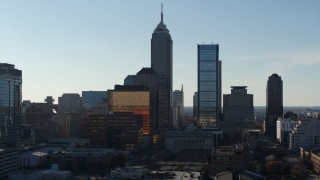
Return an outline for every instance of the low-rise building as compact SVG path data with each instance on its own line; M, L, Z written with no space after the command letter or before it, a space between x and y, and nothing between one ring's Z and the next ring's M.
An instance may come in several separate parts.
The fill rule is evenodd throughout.
M214 148L212 154L212 173L215 174L222 172L229 171L232 173L238 173L248 169L249 165L249 149L247 146L237 145L235 146L221 146L218 148Z
M5 179L9 174L10 173L18 169L19 167L19 150L14 148L9 148L11 149L0 149L0 179Z
M166 149L167 149L174 153L177 153L182 150L189 149L207 149L209 150L220 145L221 140L222 136L222 131L218 128L206 128L208 129L203 129L199 130L195 129L190 129L183 131L168 131L166 134L165 145Z
M306 149L300 148L300 157L303 161L303 162L308 164L311 165L312 169L312 170L318 174L320 174L320 151L318 150L314 150L308 151L304 150Z

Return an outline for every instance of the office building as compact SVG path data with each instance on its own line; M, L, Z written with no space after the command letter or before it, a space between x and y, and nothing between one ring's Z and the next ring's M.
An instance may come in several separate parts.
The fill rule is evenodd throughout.
M151 44L151 67L156 73L160 75L161 80L159 90L159 130L163 132L173 127L172 118L172 106L173 108L172 99L172 86L173 80L172 82L173 77L172 76L173 72L172 63L173 59L172 58L172 51L173 43L169 31L164 23L163 18L163 11L161 11L161 20L154 31L152 35Z
M20 144L21 120L22 94L22 70L15 69L15 65L4 63L0 63L0 147L7 146L17 146Z
M221 107L219 107L221 104L221 96L218 95L221 94L221 62L219 62L219 44L199 44L198 47L198 116L199 114L198 122L198 126L205 128L208 127L217 127L220 113Z
M235 139L240 138L243 136L243 131L246 129L255 128L255 126L253 122L254 118L253 94L247 94L247 86L231 86L231 94L224 94L223 97L223 102L224 106L223 109L223 121L220 121L220 126L228 135L231 139Z
M19 169L19 150L15 148L6 148L4 149L0 149L0 179L7 179L8 175L13 172Z
M282 80L280 76L276 74L272 74L269 78L267 83L266 96L266 120L265 124L266 132L269 136L275 139L276 137L276 122L278 119L283 117L283 85Z
M144 86L134 85L130 86L126 86L116 85L114 90L108 90L108 104L107 104L109 112L127 112L143 116L143 134L146 135L150 135L150 92L147 87L146 89Z
M151 68L143 68L138 72L137 71L136 75L129 75L125 78L124 83L124 85L141 85L149 89L150 93L150 131L152 135L152 136L156 137L159 131L159 116L164 117L164 115L159 115L159 94L160 80L160 76Z
M107 91L82 91L82 97L83 105L85 109L89 109L94 107L102 103L105 103L107 95Z
M184 98L183 85L181 89L182 90L177 90L173 91L173 127L177 128L181 128L186 126L186 124L184 122Z
M123 149L132 150L141 148L143 129L142 123L143 117L142 115L137 115L130 113L121 112L116 112L112 114L102 115L90 115L89 119L90 123L89 135L90 141L90 146L100 148L108 148Z
M193 120L194 122L198 122L198 92L195 92L193 96Z
M70 113L80 113L82 110L82 99L79 94L71 93L65 93L60 97L58 99L58 112L59 114Z

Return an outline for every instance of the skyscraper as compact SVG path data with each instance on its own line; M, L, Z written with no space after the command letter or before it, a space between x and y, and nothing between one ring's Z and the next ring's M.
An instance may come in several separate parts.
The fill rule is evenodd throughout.
M278 119L283 117L283 85L282 80L280 76L276 74L272 74L269 78L267 83L266 96L266 120L265 125L266 129L266 133L270 135L271 137L276 138L276 122Z
M20 142L21 118L22 93L22 71L14 68L15 66L11 64L4 63L0 63L0 146L17 146Z
M203 128L214 127L218 126L219 115L221 107L220 108L221 94L220 90L221 82L221 63L219 60L219 44L202 44L198 46L198 117L198 126Z
M183 85L181 89L182 90L177 90L173 91L173 126L176 128L180 128L185 126L184 119L184 98Z
M156 73L160 75L161 81L160 79L159 96L159 127L160 131L165 131L172 127L172 108L173 104L172 103L172 45L173 43L169 31L163 21L163 11L161 11L161 20L154 31L152 35L151 44L151 67Z

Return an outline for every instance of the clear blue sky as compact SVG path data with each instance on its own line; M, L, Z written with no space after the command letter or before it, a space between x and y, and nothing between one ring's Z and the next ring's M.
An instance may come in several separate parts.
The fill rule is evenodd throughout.
M197 88L197 43L218 43L220 47L220 58L222 62L222 74L223 94L230 93L230 86L237 85L247 85L249 93L254 94L254 105L265 105L265 90L268 77L273 73L277 73L283 78L284 92L284 105L288 106L297 105L307 106L320 105L320 1L316 0L301 1L295 0L267 0L263 1L249 0L222 1L204 0L199 1L189 0L165 0L161 1L139 0L135 1L129 0L57 0L53 1L47 0L2 0L0 4L0 61L15 64L17 68L23 70L23 100L29 99L34 102L43 102L46 96L51 95L56 99L64 93L80 93L84 90L103 90L112 89L115 84L122 84L125 77L129 74L134 74L143 67L150 67L150 41L153 30L160 21L160 3L164 3L164 21L170 31L173 41L173 61L174 89L179 89L183 83L185 92L185 105L192 105L192 97Z

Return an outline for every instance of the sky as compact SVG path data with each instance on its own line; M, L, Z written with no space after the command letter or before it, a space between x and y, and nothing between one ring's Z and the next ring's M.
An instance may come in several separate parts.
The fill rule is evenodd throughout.
M47 95L56 99L64 93L80 93L89 90L96 90L101 91L111 89L117 84L122 84L125 77L130 74L135 74L143 67L150 67L151 61L151 37L153 32L160 20L161 2L164 6L164 22L169 30L173 41L173 89L180 89L183 83L184 88L185 106L192 106L193 95L197 88L197 44L208 43L219 43L220 51L219 56L222 62L222 94L230 94L230 86L248 86L248 93L254 94L254 106L266 106L266 85L268 77L274 73L280 74L283 82L284 106L320 106L320 2L316 0L301 1L295 0L265 0L261 1L251 0L218 1L214 0L164 0L160 1L140 0L133 1L129 0L54 0L1 0L0 5L0 62L14 64L16 68L23 71L23 99L35 102L43 102Z

